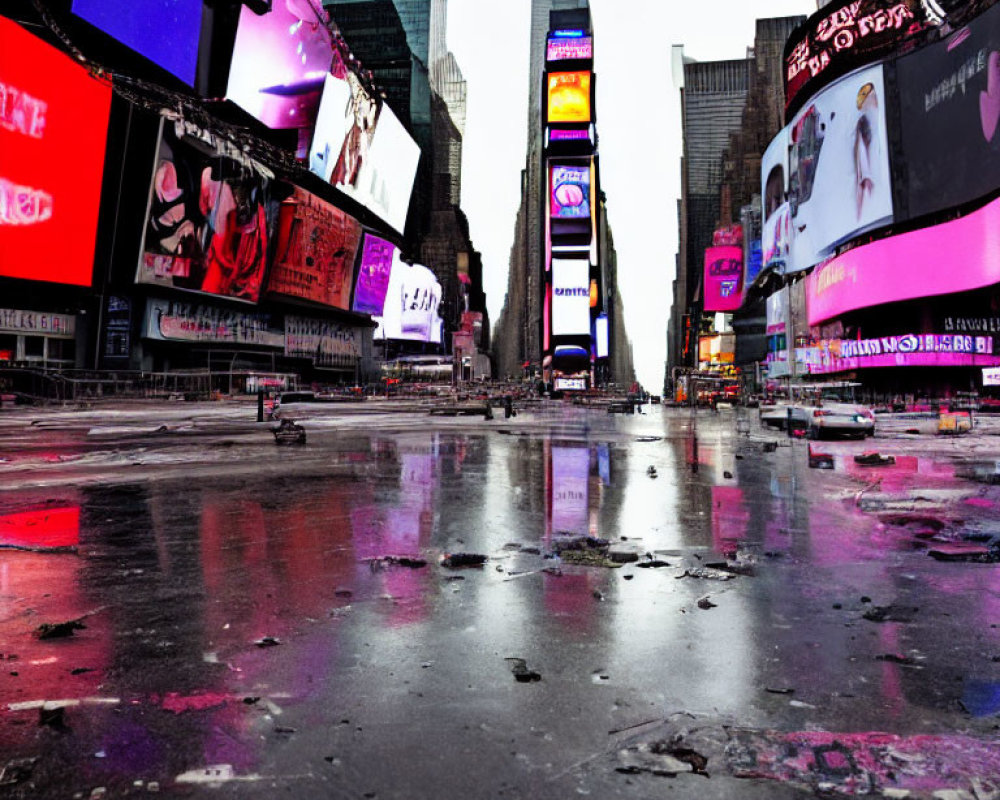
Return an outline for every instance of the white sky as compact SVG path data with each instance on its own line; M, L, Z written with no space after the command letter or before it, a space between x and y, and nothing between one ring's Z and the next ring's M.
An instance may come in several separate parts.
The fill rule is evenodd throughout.
M754 19L813 13L816 0L590 0L594 24L598 130L600 138L601 178L618 255L619 282L638 380L651 392L658 393L662 387L678 232L676 206L680 190L681 127L679 94L671 75L671 44L685 44L685 55L702 61L744 57L754 38ZM494 325L504 304L516 212L520 202L520 173L525 163L530 19L530 0L449 0L448 47L454 52L468 83L468 112L463 161L462 206L469 218L473 243L482 254L487 305Z

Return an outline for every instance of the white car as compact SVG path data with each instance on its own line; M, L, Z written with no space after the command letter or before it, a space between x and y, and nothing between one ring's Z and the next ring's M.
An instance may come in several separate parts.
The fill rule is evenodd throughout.
M824 402L808 410L808 436L812 439L820 439L827 435L843 435L864 438L874 435L875 425L874 413L867 407L851 403Z

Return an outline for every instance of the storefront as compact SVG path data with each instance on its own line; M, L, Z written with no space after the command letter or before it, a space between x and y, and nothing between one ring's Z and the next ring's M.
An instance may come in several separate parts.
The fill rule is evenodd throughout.
M71 315L16 309L0 309L0 364L47 368L71 368L75 365L76 345L75 341L76 319Z

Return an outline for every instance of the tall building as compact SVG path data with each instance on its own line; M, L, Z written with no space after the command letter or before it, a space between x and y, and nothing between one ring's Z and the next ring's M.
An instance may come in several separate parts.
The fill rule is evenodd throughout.
M578 12L586 21L585 28L590 28L588 0L531 0L529 90L526 160L522 183L522 201L518 213L515 240L512 246L507 295L494 338L494 354L498 375L522 375L522 363L540 369L542 357L542 309L540 280L544 267L542 208L543 175L542 168L543 132L541 118L542 77L545 61L545 46L552 12Z

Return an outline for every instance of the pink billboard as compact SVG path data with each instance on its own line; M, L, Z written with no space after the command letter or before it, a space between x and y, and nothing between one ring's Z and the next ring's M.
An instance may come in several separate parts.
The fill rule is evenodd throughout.
M846 340L824 340L819 343L817 361L809 366L811 374L823 374L868 368L901 367L990 367L1000 364L1000 356L995 355L994 337L941 334L904 334L868 339Z
M960 219L881 240L849 251L827 262L808 276L806 285L809 325L817 325L850 311L905 300L967 291L1000 283L1000 199Z
M704 291L704 312L726 312L738 310L742 302L743 254L742 247L734 246L718 246L705 249Z

